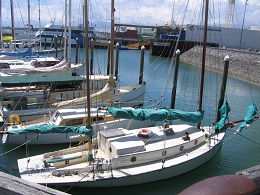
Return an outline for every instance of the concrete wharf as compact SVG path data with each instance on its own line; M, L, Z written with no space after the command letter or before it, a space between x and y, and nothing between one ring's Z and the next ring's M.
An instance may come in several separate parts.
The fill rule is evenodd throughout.
M260 86L260 52L255 52L248 50L240 50L223 48L211 47L207 47L206 52L206 68L212 71L217 72L222 74L224 66L224 59L227 55L230 57L229 70L229 76L255 85ZM198 66L201 66L202 52L202 47L197 45L180 55L180 61Z

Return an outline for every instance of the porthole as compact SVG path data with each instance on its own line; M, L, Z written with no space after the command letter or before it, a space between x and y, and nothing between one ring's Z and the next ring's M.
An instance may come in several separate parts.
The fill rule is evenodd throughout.
M166 156L167 152L165 149L162 153L162 156Z
M131 162L135 162L136 161L136 157L134 155L131 159Z
M180 151L183 151L184 150L184 146L183 145L180 147Z
M194 145L197 145L198 141L199 140L195 140L194 143Z

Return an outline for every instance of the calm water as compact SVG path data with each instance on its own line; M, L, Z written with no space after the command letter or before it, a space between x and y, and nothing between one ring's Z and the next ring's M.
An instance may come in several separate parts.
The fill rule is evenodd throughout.
M241 132L242 136L237 135L225 142L220 150L215 157L205 164L195 170L181 176L162 181L152 183L133 186L112 188L74 188L66 192L73 194L86 194L92 193L99 194L103 193L110 194L176 194L191 185L206 178L226 174L233 174L238 171L260 164L260 152L259 154L260 144L259 140L260 134L260 119ZM169 107L170 103L173 78L173 68L169 70L171 59L157 57L149 55L149 51L145 51L144 81L147 83L147 92L145 98L145 105L147 106L156 104L161 107ZM231 107L231 111L229 117L230 121L241 119L245 116L247 106L255 102L260 108L260 87L252 85L246 83L232 78L228 78L226 97ZM181 63L179 71L177 94L175 108L190 111L197 111L198 89L197 84L199 80L198 77L200 68L190 65ZM31 146L27 148L23 147L12 150L15 146L5 145L0 147L1 154L0 161L0 165L1 171L9 173L18 176L17 165L16 160L27 155L33 155L52 150L60 149L65 146ZM207 71L206 72L204 94L205 98L203 105L205 112L204 125L211 124L215 118L217 100L219 93L219 86L221 82L221 75ZM138 83L139 76L140 50L124 51L123 49L120 53L119 63L120 85L126 85ZM94 57L95 73L106 73L106 69L107 59L106 50L95 50ZM66 191L69 187L56 187L59 190ZM232 131L228 131L226 138L233 135ZM83 52L82 51L79 56L82 60Z

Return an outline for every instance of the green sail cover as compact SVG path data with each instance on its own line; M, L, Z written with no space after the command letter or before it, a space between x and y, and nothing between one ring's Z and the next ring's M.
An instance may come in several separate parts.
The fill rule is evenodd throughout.
M237 130L237 131L241 131L242 130L246 127L253 122L254 122L255 119L254 118L255 114L256 116L258 111L256 104L251 104L253 105L248 106L247 110L247 114L245 115L244 120Z
M186 122L198 123L202 120L204 115L204 111L191 112L187 112L181 111L174 109L160 109L156 110L150 109L143 109L139 108L135 109L125 109L110 107L107 108L107 109L109 113L120 118L129 119L133 119L142 121L150 119L150 120L157 121L161 121L166 119L169 120L175 120L179 119Z
M228 114L230 111L231 110L229 105L228 102L225 102L221 107L219 110L219 115L220 113L221 118L216 125L212 128L213 132L215 132L215 130L220 130L224 127L226 119L227 119L228 115Z
M9 130L8 133L13 134L17 134L34 133L42 134L53 133L67 133L71 132L77 134L93 135L92 134L92 127L80 126L63 126L51 125L44 124L40 125L36 125L32 126L19 130Z

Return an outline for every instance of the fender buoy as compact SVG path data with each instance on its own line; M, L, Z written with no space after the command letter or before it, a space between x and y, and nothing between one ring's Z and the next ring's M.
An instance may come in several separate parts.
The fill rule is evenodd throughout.
M13 124L16 125L20 123L21 120L19 116L20 115L14 114L10 116L9 119L10 124L13 125Z

